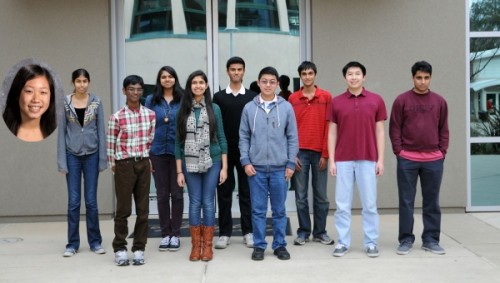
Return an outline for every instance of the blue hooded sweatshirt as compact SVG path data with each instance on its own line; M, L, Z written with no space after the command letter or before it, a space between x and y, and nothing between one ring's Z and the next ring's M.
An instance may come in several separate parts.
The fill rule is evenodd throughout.
M268 107L270 113L266 113L265 104L260 102L260 95L245 105L242 114L239 132L240 139L239 146L241 156L240 160L243 167L251 163L257 171L273 171L282 170L288 168L295 170L296 157L299 151L298 144L298 135L295 115L291 104L278 95L276 102L272 102Z

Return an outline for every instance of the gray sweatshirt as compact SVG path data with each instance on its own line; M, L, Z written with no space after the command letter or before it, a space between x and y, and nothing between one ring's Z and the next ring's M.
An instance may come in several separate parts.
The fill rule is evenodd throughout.
M61 117L58 124L58 136L57 157L58 171L63 172L68 172L66 157L66 151L77 156L88 155L99 151L99 171L107 169L106 144L106 138L104 122L105 118L102 103L98 96L90 93L85 113L83 126L80 124L74 108L71 102L73 94L65 96L64 103L64 113Z
M277 96L277 101L270 104L268 109L270 109L269 113L266 113L264 103L260 103L260 95L245 105L242 114L239 132L240 139L239 146L241 156L240 160L243 167L251 163L256 170L271 171L280 170L286 167L294 170L296 157L299 151L298 144L298 135L295 115L291 104L281 97Z

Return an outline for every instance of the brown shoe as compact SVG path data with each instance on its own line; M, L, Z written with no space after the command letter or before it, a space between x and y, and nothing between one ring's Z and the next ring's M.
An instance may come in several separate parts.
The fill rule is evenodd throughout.
M203 226L202 237L202 249L201 260L204 261L208 261L212 260L213 256L213 252L212 248L213 242L214 226Z
M189 256L190 261L198 261L200 260L201 248L201 226L190 226L190 232L192 240L192 247L190 257Z

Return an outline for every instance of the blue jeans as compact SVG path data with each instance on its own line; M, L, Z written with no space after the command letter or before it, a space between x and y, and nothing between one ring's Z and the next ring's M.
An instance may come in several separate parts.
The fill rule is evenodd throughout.
M183 165L183 170L185 177L185 181L188 189L189 203L189 222L191 226L197 226L201 225L208 226L215 226L215 193L219 178L222 164L220 160L219 162L214 162L211 168L207 172L201 173L190 173L186 171L185 165ZM201 219L202 209L203 211L203 224Z
M297 231L297 236L307 239L311 233L311 223L308 199L309 172L312 171L313 206L314 228L312 232L314 238L327 233L325 229L329 207L329 203L327 195L327 170L319 170L319 164L321 157L321 152L301 149L298 154L303 169L299 172L295 172L291 180L292 186L295 190L297 213L299 224Z
M84 193L86 213L87 238L91 249L101 245L102 239L99 226L97 198L97 189L99 170L99 152L88 155L81 156L77 156L68 152L66 153L68 172L66 176L68 191L68 214L67 218L68 226L68 243L66 248L72 248L78 250L80 245L79 228L80 215L81 193L82 173L84 184Z
M376 163L372 161L356 161L336 162L337 171L336 184L336 201L337 209L335 215L335 224L339 237L339 243L344 245L350 248L351 242L351 234L350 230L352 201L354 192L354 183L357 183L358 190L362 206L362 224L364 232L364 246L377 245L377 241L379 236L379 217L377 209L377 192Z
M427 162L418 162L405 159L401 157L397 157L397 175L399 202L399 233L398 238L399 242L407 241L414 242L415 238L413 232L414 216L414 206L416 191L417 180L420 176L420 181L423 201L422 206L423 229L422 240L424 243L431 242L439 242L440 238L441 214L439 202L439 195L443 172L443 167L444 159Z
M259 248L266 249L267 243L265 239L266 235L266 220L268 197L269 196L271 205L273 236L272 249L274 250L280 247L285 247L287 244L285 240L286 227L287 223L286 210L285 204L287 193L287 183L285 177L285 167L281 170L268 172L256 170L256 175L248 177L250 187L250 191L252 211L252 219L254 242L254 248Z

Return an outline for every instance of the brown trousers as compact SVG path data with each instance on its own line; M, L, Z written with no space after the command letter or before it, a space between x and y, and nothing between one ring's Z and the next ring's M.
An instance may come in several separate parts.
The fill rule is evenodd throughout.
M149 205L150 180L151 176L149 158L144 158L137 160L131 159L116 160L114 176L116 201L116 212L114 220L114 230L115 236L112 243L114 251L127 250L128 223L127 220L132 211L132 197L135 203L136 213L136 220L134 230L134 235L132 251L140 250L144 251L146 246L148 225Z

